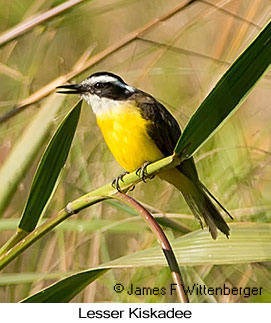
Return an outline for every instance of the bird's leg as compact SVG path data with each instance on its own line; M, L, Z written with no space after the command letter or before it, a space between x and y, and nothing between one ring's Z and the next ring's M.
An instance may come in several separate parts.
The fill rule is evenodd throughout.
M148 174L146 170L147 166L151 164L151 162L145 162L141 167L136 170L136 175L141 177L142 181L146 183L146 179L148 178L152 179L156 176L154 175L148 175Z
M113 188L116 188L118 192L121 192L120 185L119 187L119 182L122 181L123 183L123 177L128 174L130 173L126 171L125 171L123 172L116 177L112 182L111 184Z

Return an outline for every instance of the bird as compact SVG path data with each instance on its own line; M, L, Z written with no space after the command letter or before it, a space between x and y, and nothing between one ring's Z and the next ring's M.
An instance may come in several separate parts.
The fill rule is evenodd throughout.
M166 107L151 95L126 83L121 77L110 72L95 72L80 83L57 86L57 93L66 94L77 94L91 107L106 144L119 164L124 168L125 172L119 175L112 183L119 191L119 180L123 179L124 174L135 171L141 171L142 179L146 180L146 165L173 154L174 149L181 134L181 128L176 120ZM198 175L193 157L189 157L174 168L159 172L157 176L171 184L180 191L192 212L203 228L203 219L213 239L217 239L218 229L229 238L230 228L215 204L214 201L232 218L230 214L222 205L209 191L200 180Z

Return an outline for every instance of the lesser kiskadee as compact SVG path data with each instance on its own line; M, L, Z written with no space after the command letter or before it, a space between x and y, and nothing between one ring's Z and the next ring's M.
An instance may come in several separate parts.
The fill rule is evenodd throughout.
M67 85L59 86L60 89L65 89L65 91L58 91L58 93L72 94L78 94L91 106L105 140L108 146L118 163L128 172L135 171L148 163L156 161L164 157L172 154L176 144L181 134L180 128L176 120L165 107L149 94L127 84L118 76L112 73L106 72L99 72L92 75L78 84ZM202 225L201 218L202 216L214 240L217 236L217 228L228 237L229 235L229 227L216 207L211 200L211 198L218 202L200 181L196 169L193 158L184 161L174 169L163 171L158 174L158 177L174 185L183 195L192 212ZM223 210L230 215L223 207L219 202Z

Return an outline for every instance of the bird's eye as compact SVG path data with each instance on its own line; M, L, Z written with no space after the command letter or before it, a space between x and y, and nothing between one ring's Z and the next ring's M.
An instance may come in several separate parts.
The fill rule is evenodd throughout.
M100 82L98 82L94 85L95 89L100 89L104 87L104 84Z

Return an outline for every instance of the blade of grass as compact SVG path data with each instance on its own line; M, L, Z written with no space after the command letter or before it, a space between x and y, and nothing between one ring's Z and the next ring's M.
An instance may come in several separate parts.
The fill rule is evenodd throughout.
M191 157L204 143L230 116L240 105L244 100L271 63L271 21L249 46L230 67L199 107L190 120L183 132L176 146L175 151L175 155L182 155L185 159Z
M34 176L31 188L17 231L5 245L0 249L0 254L4 253L12 247L30 232L34 230L46 207L57 185L58 180L67 158L77 126L80 114L82 101L79 101L62 122L52 138L41 159L40 163Z
M55 94L52 94L46 101L44 105L42 105L30 124L24 132L5 161L0 170L0 197L1 195L0 204L0 218L3 214L3 212L10 201L19 183L28 169L37 153L40 151L40 148L47 138L48 133L54 123L54 118L57 112L60 108L64 100L65 99Z
M54 190L61 171L65 164L72 142L78 123L80 114L82 101L79 101L62 122L51 140L42 158L35 175L33 181L29 195L21 220L19 224L19 228L27 232L33 231L36 226L39 219Z
M56 228L56 230L61 230L69 232L95 232L98 230L105 230L111 232L141 232L148 229L146 227L138 215L136 215L120 221L113 220L97 219L92 219L91 222L88 220L70 220L62 223L61 226ZM191 231L191 230L183 225L180 225L179 222L173 221L163 215L153 215L156 219L159 224L177 231L183 233L187 233ZM10 219L2 219L0 222L0 231L11 230L15 230L18 226L20 219L16 218ZM41 224L45 222L42 219Z
M52 272L48 273L34 272L28 272L24 273L20 272L22 273L9 273L1 274L0 279L0 286L14 285L21 284L26 284L36 282L41 280L46 281L48 280L61 279L66 276L73 274L72 272Z
M181 237L171 242L175 254L178 260L179 266L194 266L210 264L212 265L235 264L257 262L265 262L271 260L271 224L249 223L236 223L230 225L232 234L230 239L226 239L221 233L215 242L210 236L208 230L200 230ZM65 278L46 288L36 294L27 298L22 302L66 302L72 299L76 294L72 292L75 285L78 292L87 286L86 281L91 282L110 269L115 268L128 268L154 266L165 266L167 264L160 246L137 252L131 255L125 256L99 266L99 267L77 273Z
M47 288L45 294L43 290L32 296L27 298L21 302L26 303L66 303L68 302L81 291L92 282L94 281L102 275L108 270L106 269L97 269L90 272L83 272L71 276L66 279L61 280L61 284L57 283Z
M141 220L139 216L135 216L119 221L114 220L96 219L92 219L91 221L87 220L71 220L63 222L60 226L55 229L70 232L87 232L89 233L96 232L99 230L104 230L105 228L109 228L105 231L114 232L119 232L117 233L124 232L124 233L131 232L142 232L142 230L147 230L146 226ZM20 219L16 218L17 219L2 219L0 222L0 232L6 230L15 230L18 226ZM44 220L41 220L40 224L44 224Z
M220 233L217 241L213 241L208 233L208 229L195 231L177 239L171 243L177 258L180 266L212 265L235 264L255 262L263 262L271 260L271 224L267 223L238 223L230 224L231 232L231 238L227 239ZM141 251L134 254L117 259L107 264L111 266L120 265L129 267L138 266L148 266L165 265L162 252L157 247Z

